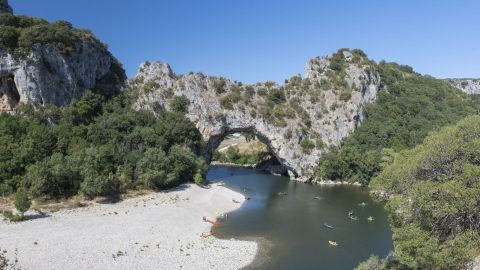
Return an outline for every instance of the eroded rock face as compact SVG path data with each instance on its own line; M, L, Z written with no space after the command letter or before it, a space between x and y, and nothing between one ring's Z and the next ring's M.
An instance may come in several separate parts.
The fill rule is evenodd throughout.
M8 0L0 0L0 14L6 14L4 13L13 14L13 11L8 2Z
M446 81L451 85L461 90L470 95L480 95L480 79L447 79L444 81Z
M87 89L94 90L98 88L99 92L107 92L120 87L127 76L118 70L116 61L112 56L102 45L92 40L87 40L76 45L76 51L69 55L63 55L53 48L40 45L36 45L26 57L17 57L7 52L0 50L0 111L12 111L18 103L30 103L35 107L49 103L60 106L67 105L72 99L80 97Z
M306 78L293 77L282 86L267 82L253 85L245 85L218 77L206 76L200 73L191 73L177 77L168 65L158 62L142 64L136 77L129 82L129 87L139 89L140 94L136 103L136 109L169 108L172 96L185 96L190 102L186 115L198 128L207 142L206 157L210 159L212 150L216 149L225 136L232 133L244 131L251 131L264 143L268 146L270 151L287 170L291 178L303 181L313 180L314 169L320 157L327 151L329 146L336 145L353 131L363 118L363 106L376 98L380 85L380 77L372 64L365 59L354 60L350 51L345 51L344 56L345 67L341 72L334 72L329 68L332 56L311 59L306 66ZM276 99L275 94L283 91L285 99L272 106L271 101ZM228 103L224 100L235 100Z

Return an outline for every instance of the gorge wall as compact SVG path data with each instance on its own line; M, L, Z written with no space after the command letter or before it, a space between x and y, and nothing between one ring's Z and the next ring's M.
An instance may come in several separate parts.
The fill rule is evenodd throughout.
M60 106L67 105L72 99L80 97L88 89L106 93L119 89L126 79L123 69L104 44L99 41L88 31L74 29L68 22L59 22L51 24L44 20L22 16L17 17L11 14L12 10L6 0L1 0L0 5L0 14L2 21L2 42L0 48L0 111L4 112L13 111L19 103L29 103L35 107L50 103ZM36 41L35 33L39 32L47 37ZM68 52L61 51L58 47L68 47ZM31 47L25 48L28 43L31 43Z
M268 146L270 151L286 169L291 178L302 181L312 180L314 176L314 169L319 159L331 146L339 144L342 139L351 133L363 118L363 106L375 100L380 86L380 77L375 69L375 65L359 50L341 50L337 53L324 57L317 57L310 60L305 66L305 79L296 76L286 80L284 85L278 85L272 82L263 82L251 85L246 85L220 77L206 76L201 73L191 73L180 76L174 74L169 65L158 62L142 64L136 77L129 82L129 87L139 89L136 105L137 109L147 109L170 108L175 97L182 97L188 101L187 117L196 124L207 143L205 154L210 161L212 151L216 149L226 135L237 132L248 131L253 133Z

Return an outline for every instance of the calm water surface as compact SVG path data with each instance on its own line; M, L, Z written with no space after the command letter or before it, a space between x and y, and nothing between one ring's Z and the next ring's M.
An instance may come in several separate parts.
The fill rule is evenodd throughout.
M349 186L319 186L291 181L287 178L265 174L252 169L221 167L212 167L206 177L213 182L221 180L225 182L227 187L241 193L250 198L241 208L229 214L227 220L221 222L214 230L223 238L240 238L263 237L274 245L269 252L269 260L258 268L269 269L352 269L361 261L365 259L371 254L385 256L393 247L391 239L391 232L383 205L373 202L365 188ZM352 209L359 220L353 221L347 218L347 212ZM329 239L338 242L339 246L331 247L328 243ZM335 229L329 229L322 227L323 222L333 225ZM366 220L370 215L374 218L373 223ZM366 207L358 206L362 202L368 203ZM286 192L288 195L278 195L279 192Z

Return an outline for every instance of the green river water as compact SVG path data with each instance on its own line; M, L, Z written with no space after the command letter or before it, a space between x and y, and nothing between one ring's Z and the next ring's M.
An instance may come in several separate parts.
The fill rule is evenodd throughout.
M296 182L284 177L270 175L251 169L223 167L211 167L206 178L213 182L223 180L227 187L250 197L241 208L228 214L227 220L222 220L214 230L221 238L251 239L265 239L261 245L263 251L251 267L261 269L352 269L371 254L386 256L393 247L391 238L392 234L388 224L387 216L382 204L374 202L369 196L368 189L354 186L321 186ZM347 214L351 209L358 220L350 220ZM323 228L324 222L333 225L335 229ZM329 245L328 240L336 241L339 245L335 247ZM367 221L368 216L374 217L374 221ZM358 206L362 202L366 202L366 207ZM288 193L280 196L279 193Z

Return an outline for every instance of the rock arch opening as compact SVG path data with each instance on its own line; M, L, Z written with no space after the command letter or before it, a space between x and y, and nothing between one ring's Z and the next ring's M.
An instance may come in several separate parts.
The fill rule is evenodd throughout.
M272 174L288 176L288 168L283 164L280 161L267 138L256 132L254 128L231 129L220 135L211 137L207 144L206 155L208 161L214 164L224 164L242 166L255 168Z
M13 75L9 74L0 78L0 112L9 112L14 110L17 106L20 100L20 95L16 86Z

